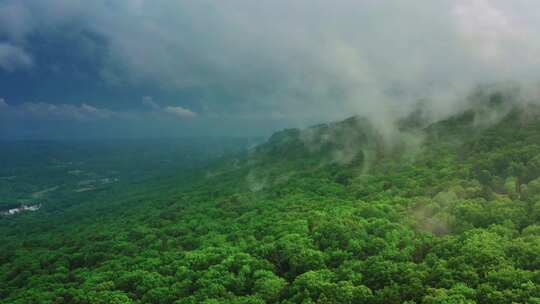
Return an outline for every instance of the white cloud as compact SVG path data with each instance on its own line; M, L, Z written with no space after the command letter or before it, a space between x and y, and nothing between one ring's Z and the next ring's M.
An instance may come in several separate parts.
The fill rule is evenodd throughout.
M163 113L173 115L177 117L184 118L192 118L198 116L198 114L189 109L179 106L170 106L162 107L155 102L152 96L143 96L142 100L142 104L156 113Z
M6 71L11 72L19 68L27 68L32 66L33 62L31 56L25 51L23 49L8 43L0 43L0 68Z
M164 111L167 113L177 116L181 118L192 118L197 116L198 115L194 112L186 108L179 106L169 106L164 108Z
M478 55L477 60L495 69L500 68L504 72L509 72L516 76L515 69L525 69L531 65L536 65L540 63L537 55L540 50L540 43L537 24L527 22L521 15L521 11L517 16L515 10L506 8L496 1L480 0L458 0L455 5L453 11L456 21L458 33L464 41L464 45ZM515 66L523 64L524 62L528 66ZM532 7L537 5L530 3Z

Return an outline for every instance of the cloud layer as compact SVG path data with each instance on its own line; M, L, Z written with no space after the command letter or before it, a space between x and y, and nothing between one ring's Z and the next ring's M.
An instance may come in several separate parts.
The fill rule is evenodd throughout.
M143 100L143 105L150 107L146 109L133 110L115 111L104 108L99 108L83 103L79 105L46 103L42 102L28 102L14 106L10 105L2 98L0 98L0 119L6 120L11 119L29 120L64 121L89 122L98 120L109 119L144 119L151 114L164 115L171 115L176 118L186 119L196 117L198 114L186 108L178 106L173 106L161 107L150 98L146 96Z
M92 121L100 119L110 118L118 113L105 109L100 109L89 105L85 103L79 105L57 104L38 102L27 102L20 105L14 106L9 105L4 99L0 98L0 119L6 120L11 119L11 120L15 119L26 120L31 119L55 121L77 121L81 122L86 121Z
M419 99L427 99L436 112L447 113L455 109L464 92L476 84L510 80L537 81L540 60L540 2L532 0L481 0L357 1L347 0L330 2L325 0L275 1L166 1L124 0L112 1L31 0L27 1L5 0L0 5L0 68L11 72L32 67L40 63L39 45L32 38L36 36L48 37L64 27L67 42L77 44L75 49L84 58L92 58L97 72L90 81L98 81L108 87L143 86L174 96L188 97L190 104L178 104L161 107L149 98L145 106L183 117L225 117L246 124L258 119L276 121L278 126L298 126L360 114L367 115L383 122L405 111ZM114 108L114 97L103 96L111 105L107 108ZM140 106L140 99L134 99L133 107Z

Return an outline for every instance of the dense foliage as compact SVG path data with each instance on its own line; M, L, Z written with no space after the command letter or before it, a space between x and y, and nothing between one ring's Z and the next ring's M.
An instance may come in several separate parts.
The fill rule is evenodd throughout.
M318 126L305 130L287 130L276 134L266 143L251 151L248 156L225 159L202 171L194 171L188 176L165 178L158 181L122 186L89 198L84 203L59 213L38 212L0 220L0 297L3 303L177 303L418 303L431 304L454 303L540 303L540 122L534 108L493 109L471 110L450 119L421 128L404 124L393 141L384 140L365 120L353 118L340 123Z

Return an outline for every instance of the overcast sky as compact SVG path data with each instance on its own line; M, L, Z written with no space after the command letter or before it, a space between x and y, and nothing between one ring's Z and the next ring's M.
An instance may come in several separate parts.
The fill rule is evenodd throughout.
M220 135L265 135L283 127L299 127L361 114L383 121L406 110L419 99L427 99L429 104L442 113L454 108L462 93L475 84L512 80L521 81L537 81L540 68L540 2L536 0L424 0L407 1L363 0L346 1L310 0L226 0L167 1L159 0L0 0L0 137L132 137Z

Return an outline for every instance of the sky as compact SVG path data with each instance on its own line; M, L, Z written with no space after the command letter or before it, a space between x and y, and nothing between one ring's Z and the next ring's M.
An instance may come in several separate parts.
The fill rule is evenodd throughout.
M455 111L469 89L479 84L510 81L526 82L537 81L540 64L540 2L533 0L417 0L413 1L371 0L260 0L195 1L169 0L0 0L0 138L85 138L223 136L264 136L282 128L299 127L361 115L383 124L408 111L421 100L441 116Z

